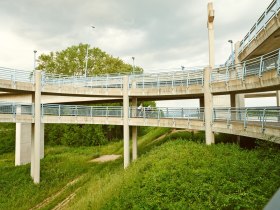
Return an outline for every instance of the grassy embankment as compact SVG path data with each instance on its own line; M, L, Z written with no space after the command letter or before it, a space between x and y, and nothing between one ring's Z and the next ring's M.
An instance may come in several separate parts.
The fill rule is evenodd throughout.
M247 150L241 149L234 145L226 145L222 144L209 146L184 140L191 138L199 143L204 135L184 133L171 133L160 139L158 137L170 130L161 128L149 133L139 140L140 158L126 170L122 170L122 159L108 163L99 164L88 162L93 158L103 154L122 154L122 143L119 142L100 147L82 148L69 148L63 147L47 148L46 156L42 163L42 180L40 185L33 185L29 175L29 166L14 167L12 154L0 156L0 209L27 209L34 206L50 196L50 200L40 207L44 209L50 209L66 198L70 198L76 195L65 207L65 209L241 209L261 209L280 185L280 152L272 149L261 149ZM78 180L69 186L62 188L73 180ZM59 196L52 196L60 191Z

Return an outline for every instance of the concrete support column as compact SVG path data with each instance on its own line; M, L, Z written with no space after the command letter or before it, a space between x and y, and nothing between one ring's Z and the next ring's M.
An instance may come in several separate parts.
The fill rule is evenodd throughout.
M40 152L41 144L40 146L41 140L41 90L41 71L36 69L35 74L35 94L33 98L34 98L34 123L32 126L32 135L33 133L31 140L31 176L33 177L34 183L39 183L40 181Z
M213 96L210 89L210 82L211 68L208 67L204 69L204 95L205 107L204 111L205 117L205 130L206 144L209 145L215 143L214 138L214 134L212 130L212 120L213 102Z
M128 76L124 76L123 79L123 129L124 147L124 168L126 168L129 166L130 160L129 141L129 105L128 86Z
M204 69L204 103L205 110L204 108L205 120L205 130L206 144L209 145L213 143L214 143L214 134L212 131L212 120L213 100L213 96L211 92L210 82L211 74L211 70L215 67L215 63L214 32L214 14L213 3L209 2L207 6L208 14L208 19L207 23L208 31L209 53L209 63L210 69L209 67Z
M132 126L132 160L136 160L137 158L137 153L138 149L137 142L137 126ZM132 115L133 116L137 116L137 99L138 98L134 97L132 99L132 107L136 107L135 111L134 109Z
M15 165L17 166L19 165L23 165L31 162L31 151L32 131L32 124L30 123L16 123L16 135L15 154ZM44 157L44 124L41 124L41 132L40 151L40 158L43 159Z
M16 134L15 153L15 165L17 166L25 164L30 163L31 155L31 123L16 123Z

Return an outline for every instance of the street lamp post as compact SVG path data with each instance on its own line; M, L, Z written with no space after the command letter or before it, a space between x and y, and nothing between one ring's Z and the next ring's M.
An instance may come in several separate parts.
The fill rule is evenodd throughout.
M234 64L234 60L233 49L233 41L232 40L228 40L228 41L231 45L231 58L232 64Z
M132 57L133 63L133 75L135 71L135 62L134 64L135 57Z
M32 51L34 52L34 70L36 70L36 56L37 50Z

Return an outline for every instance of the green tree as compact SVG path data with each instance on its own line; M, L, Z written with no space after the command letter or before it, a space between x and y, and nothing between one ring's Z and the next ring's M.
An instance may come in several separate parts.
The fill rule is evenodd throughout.
M80 44L78 45L69 47L66 49L61 51L53 52L49 54L43 54L39 56L38 61L38 65L37 69L41 69L48 73L62 74L67 75L83 75L85 72L85 68L86 50L88 46L88 56L87 75L91 76L94 75L106 74L119 73L128 73L133 71L133 67L129 64L124 63L121 59L115 58L98 48L91 48L90 45L84 44ZM135 66L135 72L142 72L143 70L142 68Z
M133 66L125 63L120 58L115 58L98 48L92 48L86 44L78 44L80 45L71 46L64 50L40 55L38 59L38 65L37 69L43 70L48 73L68 75L84 75L85 71L85 66L86 50L88 46L88 56L87 75L90 76L104 74L128 73L133 71ZM108 125L71 125L47 124L45 129L46 141L48 144L55 145L82 146L87 146L104 144L109 140L122 139L122 126ZM116 103L114 104L100 104L104 106L110 106L114 105L119 106L122 104ZM143 70L139 67L135 67L135 72L142 72Z

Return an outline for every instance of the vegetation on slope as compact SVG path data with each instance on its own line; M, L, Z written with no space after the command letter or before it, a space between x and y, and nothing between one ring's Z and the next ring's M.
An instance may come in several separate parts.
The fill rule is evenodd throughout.
M185 209L261 209L268 201L280 185L280 155L279 151L266 151L259 149L249 151L241 149L235 145L224 144L209 146L184 140L168 141L167 143L144 155L127 170L114 174L107 175L103 180L93 180L79 193L79 198L68 206L72 209Z
M203 133L174 132L168 128L146 129L152 131L139 139L139 159L130 166L127 170L123 170L122 159L105 163L96 163L88 162L93 158L106 154L123 154L123 142L112 142L103 146L73 148L61 146L47 147L45 157L41 162L41 181L40 185L34 185L30 176L30 165L14 167L13 153L0 155L0 209L29 209L33 207L44 209L50 209L56 206L66 198L76 195L64 209L195 209L261 209L280 185L280 152L271 147L263 149L244 150L235 145L223 144L208 146L193 141L199 142L203 140Z
M46 146L45 150L45 158L41 160L41 181L39 185L34 185L30 175L30 164L14 167L14 153L7 153L0 155L0 209L29 209L38 205L39 203L41 205L40 209L50 209L55 206L65 198L85 184L90 180L95 179L97 180L110 174L117 172L123 171L122 157L115 161L101 164L89 162L94 158L107 154L123 154L123 145L121 140L117 142L112 142L106 145L101 146L85 147ZM165 128L159 128L153 131L159 136L170 130ZM140 139L139 142L153 141L153 136L148 137L150 138ZM143 153L145 147L138 152ZM48 199L47 202L43 200ZM52 197L57 194L57 196Z

